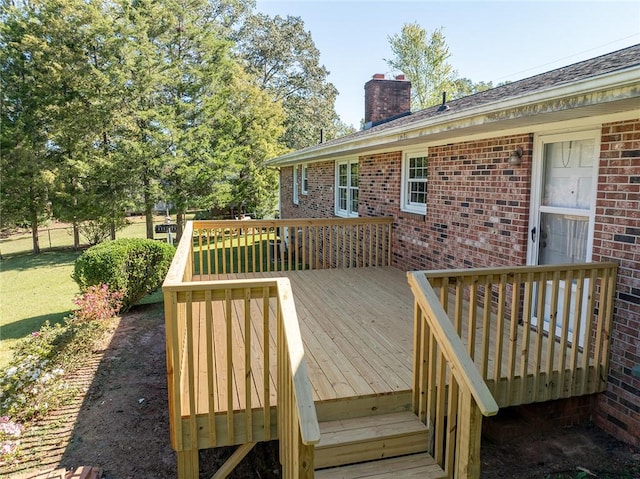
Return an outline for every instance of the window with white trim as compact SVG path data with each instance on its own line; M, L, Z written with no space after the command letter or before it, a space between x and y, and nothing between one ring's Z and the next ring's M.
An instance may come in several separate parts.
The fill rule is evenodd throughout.
M358 160L336 161L336 175L335 198L335 211L337 216L348 217L358 217Z
M299 197L298 176L298 165L294 165L293 168L293 191L292 200L294 204L298 204L299 202Z
M308 167L307 163L302 165L301 191L303 195L307 195L308 193Z
M427 166L428 160L427 155L411 154L406 154L402 166L401 209L404 211L424 215L426 214L427 192Z

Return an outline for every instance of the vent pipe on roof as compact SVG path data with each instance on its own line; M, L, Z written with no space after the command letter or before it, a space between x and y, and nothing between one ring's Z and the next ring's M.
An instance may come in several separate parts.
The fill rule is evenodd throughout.
M449 109L449 107L446 103L446 97L447 93L446 91L442 93L442 103L440 107L439 106L438 111L445 111Z

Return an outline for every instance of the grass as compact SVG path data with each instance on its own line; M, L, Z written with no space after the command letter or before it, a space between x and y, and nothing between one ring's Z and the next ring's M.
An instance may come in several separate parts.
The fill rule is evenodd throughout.
M289 271L289 259L286 253L282 253L278 245L274 252L274 240L276 236L272 233L267 233L261 241L256 235L227 236L223 239L219 239L217 245L212 242L208 251L206 241L202 240L202 270L201 272L199 242L194 239L194 275L208 274L210 269L215 272L225 270L230 273L237 273L247 271ZM301 264L302 257L300 253L297 258L292 258L292 269L309 269L308 265ZM276 255L279 260L274 262Z
M74 296L79 293L77 285L71 278L75 260L79 256L80 252L70 250L73 241L70 229L62 224L40 230L40 245L43 251L40 255L31 255L32 243L30 232L19 233L1 241L0 248L3 258L0 264L0 369L6 365L12 354L11 348L20 339L39 329L46 320L53 324L60 321L72 312ZM117 237L146 237L144 218L131 218L131 224L118 233ZM143 300L145 303L162 301L161 294L157 293ZM164 222L164 217L157 217L156 223ZM158 238L166 236L158 234Z
M40 227L39 232L39 243L42 251L50 251L73 247L73 242L72 229L69 225L57 223L53 223L47 226ZM18 253L28 253L32 251L32 242L31 231L23 230L5 239L0 240L0 250L3 256L7 256ZM142 238L146 237L145 221L143 217L130 217L128 226L117 232L117 238L138 237ZM157 215L154 219L154 224L163 223L165 218ZM163 234L156 237L164 239L167 236Z

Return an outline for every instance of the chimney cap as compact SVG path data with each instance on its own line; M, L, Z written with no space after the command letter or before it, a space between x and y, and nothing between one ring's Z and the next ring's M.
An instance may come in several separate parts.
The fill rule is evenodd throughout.
M375 74L374 74L372 78L375 79L385 79L385 74L377 73Z

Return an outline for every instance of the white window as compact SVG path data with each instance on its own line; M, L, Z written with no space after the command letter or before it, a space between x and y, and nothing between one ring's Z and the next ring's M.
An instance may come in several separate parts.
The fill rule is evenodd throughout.
M307 195L308 193L308 165L304 164L303 166L302 164L302 185L301 191L303 195Z
M294 165L293 168L293 191L292 200L294 204L298 204L299 202L299 197L298 176L298 165Z
M402 185L401 192L402 210L408 212L424 215L426 214L427 192L427 155L411 154L406 154L402 166Z
M358 217L358 160L336 161L336 187L335 208L337 216L348 217Z

